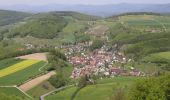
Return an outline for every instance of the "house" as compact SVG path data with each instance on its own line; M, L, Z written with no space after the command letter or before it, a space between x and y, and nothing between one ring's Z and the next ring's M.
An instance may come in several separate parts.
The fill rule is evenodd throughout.
M141 72L135 69L131 71L130 74L130 75L135 76L140 76L141 74Z
M120 66L119 68L111 68L110 70L110 74L113 75L119 75L121 72Z

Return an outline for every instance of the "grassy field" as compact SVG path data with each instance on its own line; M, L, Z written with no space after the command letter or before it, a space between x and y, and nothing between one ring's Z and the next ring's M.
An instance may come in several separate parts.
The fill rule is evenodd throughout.
M0 63L0 70L8 67L20 62L24 60L20 59L17 59L11 58L9 59L1 60Z
M18 96L24 99L25 98L29 98L27 97L21 92L16 88L15 87L11 87L7 88L9 87L3 87L5 88L0 88L0 92L4 93L8 95L13 95Z
M170 52L168 51L166 52L162 52L151 54L147 56L142 59L143 61L156 62L168 62L166 63L170 62Z
M70 33L81 32L79 31L85 28L85 27L84 23L79 21L75 22L70 22L63 30L64 33Z
M114 90L116 87L117 86L113 83L109 83L105 84L91 85L86 87L81 90L80 91L76 96L74 100L109 100L109 99L112 95Z
M109 78L97 80L97 85L89 85L84 88L81 90L79 92L76 96L74 100L110 100L110 99L114 94L116 89L120 87L125 88L126 91L125 92L128 92L128 88L136 81L140 79L141 78L133 77L118 77L114 78ZM47 99L44 100L57 100L55 99L62 100L69 100L73 93L76 89L76 87L73 87L69 88L55 94L51 95L45 98ZM124 95L126 96L127 93Z
M165 18L165 16L161 16L147 15L127 15L129 16L124 16L120 17L120 21L123 22L124 22L124 24L130 27L141 30L142 31L149 29L163 30L165 28L164 25L164 20L159 20L157 19L161 19Z
M114 95L117 89L122 88L124 88L125 95L125 99L126 98L128 91L129 87L136 81L140 79L141 78L133 77L118 77L114 78L110 78L106 79L98 80L98 84L96 85L90 85L86 87L81 90L80 91L76 96L74 100L110 100Z
M62 100L69 100L74 92L75 90L76 92L77 87L72 87L67 89L66 89L62 91L60 91L60 92L53 95L51 95L45 98L45 100L57 100L55 99Z
M39 62L40 61L34 60L26 60L24 61L23 61L19 63L17 63L7 68L0 70L0 78L11 74L24 69L30 66Z
M76 39L75 41L75 37L73 33L68 34L64 35L64 39L61 41L68 43L75 43Z
M40 69L46 62L41 61L41 62L35 64L30 66L29 67L14 73L7 76L3 77L0 78L0 85L10 85L19 84L36 75L42 72L39 71L39 67Z
M42 95L51 91L55 89L48 81L46 81L42 83L36 87L28 91L27 93L37 99Z

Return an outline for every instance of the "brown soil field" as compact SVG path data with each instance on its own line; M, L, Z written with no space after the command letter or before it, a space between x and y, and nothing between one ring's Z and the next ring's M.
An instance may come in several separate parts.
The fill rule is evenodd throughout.
M52 71L46 74L31 80L26 83L23 84L19 86L20 89L25 92L31 89L40 84L44 81L47 80L52 76L56 74L56 72Z
M33 53L35 54L31 54L17 57L15 58L25 59L29 59L38 60L47 61L46 53Z

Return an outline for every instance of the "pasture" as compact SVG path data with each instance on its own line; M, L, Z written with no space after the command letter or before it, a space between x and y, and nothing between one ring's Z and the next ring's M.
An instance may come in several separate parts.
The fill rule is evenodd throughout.
M134 77L117 77L113 78L109 78L101 79L97 80L97 84L95 85L89 85L84 88L80 90L74 99L75 100L110 100L118 88L124 88L125 90L125 95L126 97L129 88L134 82L141 79L142 78ZM66 89L55 94L50 95L45 98L45 100L57 100L55 99L62 100L69 100L75 91L76 91L77 87L72 87L67 89Z
M170 62L170 52L168 51L166 52L162 52L151 54L143 58L142 61L153 62L161 62L159 63L163 62L168 63Z
M76 91L77 87L71 87L69 88L68 88L53 95L50 95L45 98L45 100L56 100L54 99L63 100L69 100L74 92Z
M11 95L18 96L24 99L25 98L29 98L27 97L20 91L18 89L14 87L1 87L0 90L0 92L4 93L8 95Z

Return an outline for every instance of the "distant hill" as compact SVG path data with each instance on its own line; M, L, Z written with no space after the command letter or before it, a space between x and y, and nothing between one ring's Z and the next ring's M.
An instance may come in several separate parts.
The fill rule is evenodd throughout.
M107 17L108 18L117 18L122 16L131 15L154 15L159 16L163 15L159 13L147 12L127 12L129 13L124 13L120 14Z
M22 20L26 17L31 16L31 14L27 13L14 11L0 10L0 26L2 26L12 24Z
M49 5L37 6L19 5L10 6L6 7L0 7L4 9L15 10L22 11L37 12L60 11L73 11L85 13L93 15L104 16L108 16L115 15L128 12L147 12L164 13L170 13L170 4L133 4L121 3L123 4L119 4L101 5L59 5L53 4Z
M86 26L85 23L87 24L88 21L90 21L98 19L100 17L91 16L75 12L71 12L67 11L68 12L61 11L63 12L59 11L61 12L54 11L56 12L41 13L35 14L30 17L26 20L24 24L20 25L16 25L16 26L8 30L10 31L6 34L8 34L7 36L11 38L18 36L23 37L28 36L32 36L38 38L45 38L49 39L63 37L65 33L71 33L71 34L79 32L85 30ZM85 21L84 23L82 22Z

